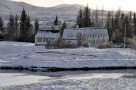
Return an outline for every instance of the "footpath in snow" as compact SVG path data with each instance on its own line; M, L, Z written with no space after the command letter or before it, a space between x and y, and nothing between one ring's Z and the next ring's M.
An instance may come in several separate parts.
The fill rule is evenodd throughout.
M106 49L87 48L68 49L47 49L43 46L36 46L32 43L11 42L0 42L0 67L5 66L15 67L18 66L29 67L33 66L40 67L50 67L69 68L77 68L90 67L88 68L95 67L110 67L115 66L113 67L120 66L136 66L136 51L131 49L116 48Z

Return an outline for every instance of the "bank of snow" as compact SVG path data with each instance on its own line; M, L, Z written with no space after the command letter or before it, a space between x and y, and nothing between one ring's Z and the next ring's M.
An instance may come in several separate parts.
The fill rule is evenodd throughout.
M10 42L0 42L0 66L18 66L29 67L33 66L42 67L55 67L68 68L72 68L91 67L96 67L121 66L136 66L136 51L131 49L115 48L109 49L105 49L87 48L67 49L47 49L43 46L36 46L32 43L11 42Z

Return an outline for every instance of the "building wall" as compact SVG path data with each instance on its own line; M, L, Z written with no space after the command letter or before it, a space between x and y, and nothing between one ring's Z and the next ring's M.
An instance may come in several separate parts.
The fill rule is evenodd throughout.
M42 38L35 38L35 44L38 45L47 45L48 42L50 42L54 43L56 39L52 39ZM39 41L39 39L40 39L40 40Z
M102 44L103 43L109 43L109 39L107 34L98 35L94 35L90 33L91 34L85 35L84 34L84 39L85 37L84 41L81 42L86 43L88 43L89 47L96 47ZM77 45L77 39L71 40L66 39L64 40L63 41L70 44Z
M46 45L48 43L44 41L42 37L40 42L38 39L40 38L35 38L35 44L38 45Z
M77 40L63 40L63 43L68 44L77 45Z
M97 34L95 35L91 34L86 36L86 39L90 47L96 47L103 43L109 43L109 41L108 34L106 33L104 34L99 34L101 35Z
M63 36L67 36L63 38L64 43L69 44L77 45L78 40L77 39L78 33L81 33L83 37L82 44L87 43L88 43L89 47L96 47L102 44L103 43L109 43L109 39L108 32L106 30L102 30L102 31L97 29L96 32L94 28L94 30L87 29L83 29L81 28L79 29L71 29L67 31L67 30L65 31L64 29L64 33ZM47 45L47 41L48 43L49 41L55 43L55 41L59 38L57 37L61 37L60 36L59 32L58 35L54 37L56 39L51 39L50 35L51 36L53 37L55 35L51 33L46 33L48 34L48 37L49 38L43 36L45 36L47 36L47 35L43 35L45 34L44 33L40 33L40 34L39 36L37 35L39 37L41 37L41 39L41 41L39 38L35 37L35 44L38 45ZM44 37L43 39L42 36L43 37Z

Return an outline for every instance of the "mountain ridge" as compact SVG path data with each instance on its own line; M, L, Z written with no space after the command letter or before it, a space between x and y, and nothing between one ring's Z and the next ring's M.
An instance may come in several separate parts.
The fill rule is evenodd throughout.
M26 3L19 2L7 0L0 0L1 1L0 4L0 16L6 20L8 19L10 14L16 15L16 13L19 17L23 8L24 7L27 13L31 18L32 20L39 19L37 20L42 20L51 21L53 18L54 20L54 18L57 14L59 18L62 21L73 21L75 20L77 15L79 11L79 9L83 9L85 6L78 4L64 4L58 5L51 7L42 7L36 6ZM106 16L108 12L109 11L105 11L104 9L104 16ZM95 10L93 9L91 9L91 13L95 14ZM98 10L98 12L100 16L102 12L100 11L102 10Z
M30 4L19 2L12 1L8 0L1 0L0 7L0 17L1 15L4 19L8 19L8 18L10 14L16 15L16 14L20 16L21 12L23 8L24 7L29 15L32 19L46 20L50 20L51 19L57 15L62 19L71 20L75 18L77 14L79 9L85 7L85 6L77 4L65 4L57 5L53 7L43 7L35 6Z

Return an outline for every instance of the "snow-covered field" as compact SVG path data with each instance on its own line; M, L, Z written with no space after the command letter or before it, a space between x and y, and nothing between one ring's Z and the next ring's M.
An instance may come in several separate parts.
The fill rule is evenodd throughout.
M80 71L82 72L76 72L76 74L71 74L74 72L67 72L65 75L65 72L61 72L49 73L51 74L47 77L45 73L45 76L40 75L36 75L23 73L22 74L16 73L3 73L3 74L5 78L6 79L2 79L2 83L0 83L1 86L7 86L5 87L1 87L0 89L5 90L135 90L136 86L136 78L135 71L131 71L134 73L127 73L127 71L119 71L123 73L121 73L114 71L111 72L113 73L97 73L93 72L93 73L86 72ZM8 81L6 80L9 79ZM33 76L33 80L32 78ZM37 79L37 83L36 81ZM51 75L53 76L50 76ZM27 77L29 78L26 78ZM16 80L13 80L14 79Z
M9 71L5 73L1 71L0 72L0 87L14 86L19 85L25 85L29 84L36 83L40 82L41 79L50 79L50 77L48 76L40 76L32 74L21 73L17 72L19 73L11 72L9 72Z
M136 79L127 79L119 78L115 79L111 78L106 79L104 78L105 79L101 78L96 78L94 79L86 79L72 80L74 79L70 80L72 79L68 80L62 80L52 81L36 84L21 86L11 87L5 89L7 90L135 90L136 88L136 84L135 84Z
M87 48L67 49L47 49L43 46L36 46L32 43L11 42L10 42L0 42L0 66L21 66L19 65L26 67L34 66L41 67L56 67L71 68L76 67L74 68L83 67L95 67L112 66L136 66L136 51L131 49L115 48L109 49L105 49Z
M47 49L43 46L36 46L32 43L10 42L0 42L0 66L13 66L11 67L20 66L29 67L33 66L42 67L56 67L71 68L76 67L74 68L83 67L95 67L114 66L136 66L136 51L131 49L123 49L119 48L105 49L87 48L67 49ZM0 89L5 90L135 90L136 86L136 78L135 71L132 71L133 73L128 72L124 71L125 73L120 72L118 73L112 71L108 73L87 73L87 71L82 71L82 73L68 72L67 73L63 72L53 72L55 73L47 72L41 72L45 74L42 75L34 73L33 75L32 73L18 72L16 73L11 71L11 72L7 71L3 72L4 71L0 71ZM124 75L128 76L132 74L132 77L124 77Z

